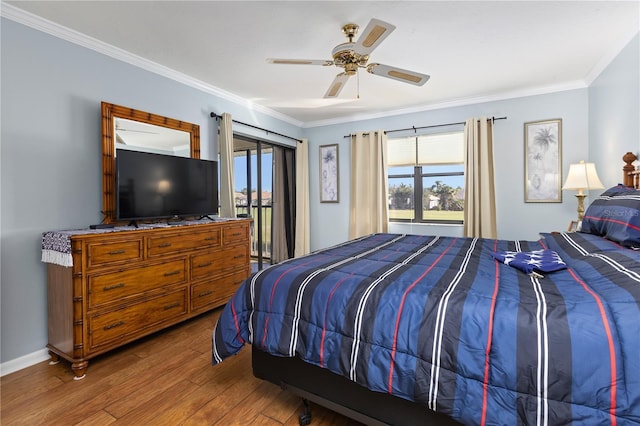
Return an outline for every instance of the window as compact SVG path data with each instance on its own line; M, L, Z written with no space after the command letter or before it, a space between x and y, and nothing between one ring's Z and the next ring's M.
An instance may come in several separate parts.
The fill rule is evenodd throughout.
M405 221L433 223L463 223L464 193L464 147L463 132L456 132L435 134L388 140L388 189L389 217L390 221L401 222Z

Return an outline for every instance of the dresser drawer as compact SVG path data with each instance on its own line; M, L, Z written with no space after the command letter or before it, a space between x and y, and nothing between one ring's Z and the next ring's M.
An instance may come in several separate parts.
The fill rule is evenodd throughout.
M87 257L87 266L90 268L99 266L123 263L133 261L142 260L143 256L143 247L142 238L137 239L103 242L89 242L86 247Z
M139 295L151 290L157 289L167 285L187 283L187 262L184 258L164 263L119 270L114 272L88 275L89 302L88 308L92 309L103 304L115 301L121 301L133 296Z
M187 314L187 288L120 309L99 314L89 315L89 350L97 349L101 346L111 343L121 344L137 336L145 334L152 329L156 329L160 323L174 321Z
M203 253L191 256L191 279L196 279L205 277L220 273L225 270L231 270L246 266L249 260L249 254L247 245L237 245L222 251L216 251Z
M238 242L249 240L250 237L249 232L249 226L243 225L228 225L223 227L222 231L224 244L232 244Z
M191 302L191 307L192 311L198 310L213 305L218 306L227 302L229 298L233 295L240 285L247 277L247 272L243 270L230 275L223 276L203 283L192 285Z
M202 248L212 248L220 246L221 242L221 232L219 227L205 231L201 231L163 236L152 236L148 238L148 253L149 257L160 256L172 253L177 252Z

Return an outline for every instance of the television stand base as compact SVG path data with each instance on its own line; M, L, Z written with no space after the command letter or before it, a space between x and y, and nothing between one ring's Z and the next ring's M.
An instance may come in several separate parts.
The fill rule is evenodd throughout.
M107 229L114 228L115 225L111 224L107 224L101 223L99 224L93 224L88 227L91 229Z

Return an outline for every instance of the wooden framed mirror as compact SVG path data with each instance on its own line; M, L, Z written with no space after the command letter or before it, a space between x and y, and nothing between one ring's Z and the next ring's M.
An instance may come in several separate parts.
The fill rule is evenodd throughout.
M128 149L200 158L200 147L199 126L194 124L118 105L102 102L101 106L102 116L102 159L103 187L103 223L112 223L116 221L115 164L118 146L122 149Z

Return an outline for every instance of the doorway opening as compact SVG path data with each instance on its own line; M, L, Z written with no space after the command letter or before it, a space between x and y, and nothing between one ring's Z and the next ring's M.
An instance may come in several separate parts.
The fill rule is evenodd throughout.
M262 269L271 262L272 236L272 201L273 187L272 183L273 167L273 151L269 144L261 141L234 136L234 197L237 215L241 217L251 217L253 220L251 236L251 246L252 272Z
M292 257L295 238L295 148L235 135L234 140L234 199L238 216L253 218L251 243L252 271L260 270L270 265Z

